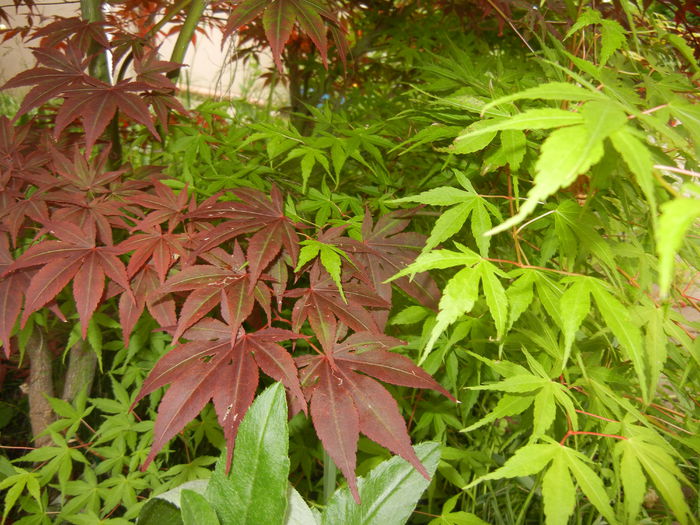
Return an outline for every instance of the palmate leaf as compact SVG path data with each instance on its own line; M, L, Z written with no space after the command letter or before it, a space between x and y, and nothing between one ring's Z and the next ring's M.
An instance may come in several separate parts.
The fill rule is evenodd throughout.
M392 296L390 285L385 281L414 261L418 252L425 241L425 236L417 233L404 231L410 222L407 217L410 212L399 211L383 215L374 224L370 214L366 211L362 225L362 241L345 237L340 239L338 244L348 253L371 281L378 295L389 302ZM406 276L398 279L395 283L399 288L425 306L435 308L440 292L429 274L422 273L409 280Z
M102 298L106 276L119 285L126 293L131 294L128 278L123 264L117 256L119 251L113 246L95 246L94 231L92 238L85 236L85 232L71 223L52 223L50 227L51 232L60 239L43 241L31 247L4 270L6 274L41 265L43 265L32 277L24 293L25 301L21 324L25 324L30 315L54 299L72 279L73 283L73 293L82 327L82 337L86 338L89 321Z
M212 229L201 233L197 239L200 243L197 250L201 253L208 251L242 234L256 232L249 240L247 255L251 284L255 283L260 275L275 259L283 248L292 259L292 264L296 265L299 252L299 242L297 229L304 226L295 223L285 216L283 198L279 189L273 185L269 196L258 190L243 188L237 189L232 192L240 201L217 202L212 200L206 202L189 214L189 218L202 219L225 219Z
M160 137L152 121L148 107L140 96L133 91L142 91L149 86L128 81L121 81L115 85L111 85L93 80L93 84L74 88L64 95L64 101L56 117L54 135L57 138L66 126L81 116L85 132L86 150L91 151L92 147L117 112L120 111L132 119L144 125L156 139L160 141Z
M608 497L602 480L587 464L590 460L578 452L560 444L553 442L546 444L530 444L520 448L507 460L503 466L488 474L479 477L466 487L466 490L486 480L529 476L542 472L551 463L544 476L543 483L543 493L547 524L558 525L568 523L567 518L573 513L575 506L575 494L571 479L572 474L578 486L589 500L610 524L618 524L615 514L610 506Z
M436 390L454 399L450 394L408 358L398 355L387 359L388 348L397 344L396 340L370 333L354 334L342 342L338 342L335 322L331 320L329 331L332 336L323 342L323 355L310 355L296 358L306 395L311 401L311 414L314 427L326 450L346 478L355 500L359 503L355 473L357 442L360 432L404 458L428 479L427 473L412 449L404 421L399 412L397 403L383 387L369 376L373 376L390 383ZM368 375L358 374L358 370Z
M302 31L307 34L319 50L323 63L327 65L327 56L328 46L324 18L331 22L332 26L337 28L341 26L323 0L244 0L237 3L230 16L223 36L228 36L242 27L252 22L261 15L266 37L270 45L274 61L281 73L283 69L281 59L282 51L290 36L295 23L298 23ZM334 35L340 46L341 53L347 45L342 31L335 31Z
M306 407L293 359L278 342L295 339L301 336L290 331L274 328L265 328L252 333L246 333L241 329L233 336L230 324L209 318L202 320L185 334L192 341L180 344L159 360L145 381L135 403L158 388L170 384L159 406L154 432L154 441L149 455L142 468L146 468L161 448L190 421L195 418L206 404L212 399L220 423L224 430L230 460L238 427L243 417L253 400L258 384L260 369L274 379L282 382L305 411Z
M643 494L645 484L638 479L633 479L631 475L639 475L639 464L643 468L645 473L660 493L678 521L683 525L694 522L688 518L693 515L682 489L681 481L689 485L685 477L676 464L676 461L665 449L645 438L643 434L639 434L618 443L616 452L622 454L622 460L626 462L626 470L622 475L623 488L626 498L628 491L632 501L628 511L632 513L639 509L639 493Z
M21 311L23 298L22 290L26 290L29 283L29 277L23 273L14 273L2 277L6 270L13 262L10 252L8 236L4 232L0 234L0 344L2 344L6 358L9 358L12 352L11 337L13 329Z
M517 214L486 233L492 235L503 231L519 223L533 211L539 202L545 199L560 189L571 185L579 175L585 173L603 157L603 140L626 124L626 114L616 105L609 101L592 100L581 107L583 123L562 128L552 132L542 145L540 156L536 164L536 173L533 187L528 194L527 200L522 204ZM571 86L577 90L585 90Z
M316 334L320 336L319 322L331 317L342 322L353 330L380 333L381 329L379 320L367 307L386 309L390 308L390 303L380 297L367 286L355 283L347 283L343 285L346 302L342 297L332 277L316 263L309 269L309 288L296 288L285 293L286 297L298 297L293 308L291 320L293 330L299 331L305 320L309 319Z
M256 301L269 315L270 291L263 282L256 282L251 289L245 258L241 247L236 242L232 255L221 249L216 249L203 256L214 264L189 266L168 279L159 290L160 296L171 293L189 291L180 313L177 327L173 336L176 341L185 331L219 305L226 309L233 336L237 333L238 329L252 312Z
M446 284L439 306L437 320L419 360L419 364L423 363L429 354L438 338L447 328L461 317L471 311L479 297L479 284L483 289L486 302L496 326L497 334L499 338L504 334L508 315L507 295L497 276L504 275L501 271L489 262L477 256L477 264L464 268L455 274Z

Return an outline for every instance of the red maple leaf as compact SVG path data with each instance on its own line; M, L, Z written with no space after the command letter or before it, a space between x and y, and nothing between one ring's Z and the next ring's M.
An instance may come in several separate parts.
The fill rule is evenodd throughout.
M22 273L12 273L0 278L0 342L2 343L6 357L9 358L12 349L11 344L11 337L12 331L21 310L23 297L21 292L26 289L29 283L29 277ZM4 274L7 269L12 265L13 261L9 249L9 243L7 234L0 232L0 275Z
M242 323L251 315L256 300L270 317L269 307L271 298L271 290L261 281L257 281L251 291L244 254L237 242L231 255L219 248L201 256L211 263L207 265L197 264L185 268L167 280L160 289L161 294L190 291L181 309L178 323L173 337L176 341L185 331L219 305L227 312L232 332L231 337L234 337Z
M235 438L240 422L254 398L259 379L259 369L272 378L283 383L300 404L306 407L293 358L278 342L302 337L293 332L277 328L266 328L249 333L239 328L234 341L231 336L233 325L210 318L201 321L187 331L186 335L191 341L178 345L159 361L146 379L135 403L150 393L167 384L171 384L159 405L155 426L153 446L147 459L142 468L146 468L161 448L191 420L196 417L205 405L212 400L226 439L229 461L233 452Z
M307 355L296 358L305 395L310 402L310 411L314 427L327 452L345 476L355 500L359 503L355 473L357 442L361 433L407 460L428 479L428 474L413 450L405 423L399 411L398 405L389 392L370 376L388 383L416 388L425 388L437 391L454 401L454 397L407 357L388 351L403 342L388 336L370 332L359 332L351 335L341 342L337 340L343 331L336 329L335 320L329 319L329 331L321 340L323 351L316 355Z
M133 296L122 292L119 298L119 315L125 346L129 344L130 334L146 307L151 315L164 330L176 326L176 314L175 301L170 297L163 297L159 294L161 283L155 264L146 264L131 278L130 285L133 292Z
M347 252L370 279L379 296L388 301L391 301L391 285L384 282L413 262L425 242L425 236L414 232L404 232L410 221L405 217L412 212L409 210L389 213L383 216L374 224L369 212L365 213L362 228L362 241L345 237L338 241L338 245ZM407 277L400 278L394 282L406 293L426 306L435 309L440 296L439 289L429 274L425 272L416 276L411 280Z
M310 321L312 328L317 335L326 330L320 325L330 316L341 321L355 331L368 331L380 333L383 327L376 316L365 307L389 309L391 304L380 297L367 286L354 282L342 283L346 301L340 294L338 288L330 275L319 263L315 262L308 271L309 281L309 288L296 288L285 292L285 297L298 297L292 312L292 329L298 331L306 319Z
M285 216L283 197L278 188L273 185L269 196L258 190L243 188L231 192L241 201L214 202L202 205L189 217L213 219L227 219L212 229L200 235L201 244L197 250L204 252L242 234L256 232L248 241L247 259L251 285L255 283L260 275L273 261L284 247L292 259L292 264L296 264L299 250L297 227L301 227Z
M69 222L49 224L48 229L59 240L45 240L31 247L5 269L4 276L16 271L37 266L42 266L33 276L25 292L25 301L22 321L23 325L30 315L54 299L72 279L73 283L73 294L81 325L83 338L85 339L89 320L102 299L106 275L130 294L129 281L123 264L117 256L119 251L113 246L96 246L94 232L90 235L80 228Z
M266 38L270 45L274 60L279 70L283 70L281 60L282 50L289 39L295 24L299 25L302 30L314 43L318 49L324 65L327 65L327 56L328 46L324 19L330 22L332 27L340 30L333 32L335 39L343 43L337 47L341 50L346 50L344 33L336 17L323 0L241 0L232 10L224 33L224 37L228 36L261 16Z

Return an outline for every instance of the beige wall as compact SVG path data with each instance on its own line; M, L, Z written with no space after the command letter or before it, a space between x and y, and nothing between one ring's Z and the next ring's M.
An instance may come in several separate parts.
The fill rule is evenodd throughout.
M244 96L248 100L255 103L266 103L270 94L269 88L265 87L261 81L257 80L259 72L264 70L272 63L268 55L259 57L261 65L253 64L231 63L226 59L229 49L229 44L221 51L221 34L215 33L209 38L198 35L197 44L190 47L184 61L187 66L181 76L181 89L189 88L194 93L216 97L237 98ZM34 58L29 49L35 42L26 43L16 37L0 45L0 86L18 73L32 67L34 63ZM76 16L80 4L76 2L67 2L62 5L39 5L39 16L34 17L35 27L57 15L67 17ZM26 25L26 9L21 8L16 16L13 8L7 8L16 26ZM169 37L162 42L161 54L164 59L169 58L176 37ZM283 102L285 95L284 89L277 89L273 95L274 104L279 104Z

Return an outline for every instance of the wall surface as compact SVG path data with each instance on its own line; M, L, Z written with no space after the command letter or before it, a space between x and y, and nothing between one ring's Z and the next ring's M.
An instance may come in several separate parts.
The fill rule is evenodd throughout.
M272 62L269 56L260 56L260 65L254 64L231 63L227 58L230 47L229 43L222 51L220 34L216 33L206 37L198 34L197 43L190 46L184 61L186 65L181 76L181 88L190 90L193 94L226 98L244 98L253 103L266 103L271 91L258 80L259 72L269 67ZM32 67L35 63L30 47L36 43L26 42L16 37L4 43L0 43L0 86L18 73ZM53 16L69 17L78 15L79 2L69 0L53 5L42 5L42 0L38 0L38 14L33 20L35 27L49 22ZM26 10L22 6L17 14L11 6L5 10L11 14L13 27L27 25ZM165 60L169 57L176 37L168 37L162 42L161 55ZM284 100L285 95L284 90L276 90L273 94L273 102L277 104Z

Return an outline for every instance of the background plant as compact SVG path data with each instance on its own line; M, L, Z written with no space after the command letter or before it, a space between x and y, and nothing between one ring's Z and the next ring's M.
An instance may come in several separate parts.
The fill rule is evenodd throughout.
M315 442L310 422L300 413L290 421L291 480L307 499L323 503L334 489L333 461L352 483L357 442L359 476L386 457L386 451L357 436L356 429L415 463L399 410L414 440L431 439L443 444L436 477L411 521L460 524L470 512L491 523L585 522L692 522L697 512L697 324L687 312L697 308L693 280L697 273L697 150L696 67L687 9L673 11L681 26L669 22L669 4L600 6L599 11L575 4L524 6L513 3L388 4L367 12L348 3L351 55L346 76L341 62L324 69L300 33L282 50L283 33L271 33L279 68L304 79L292 123L251 107L230 117L227 104L207 102L185 112L165 74L176 70L144 48L124 46L123 58L137 65L135 79L110 83L82 56L90 49L77 37L101 27L131 43L126 24L54 26L76 32L73 44L42 52L62 84L50 86L61 104L25 98L21 128L4 123L6 257L3 282L7 302L1 339L29 355L36 388L31 417L47 430L35 451L2 466L7 511L27 522L95 522L135 517L146 496L207 475L225 440L232 441L241 412L253 399L259 368L288 387L295 412L307 406L332 462ZM399 352L412 357L462 403L402 387L386 391L370 378L445 391L399 353L386 352L398 343L393 335L409 342ZM193 371L209 371L211 383L237 369L248 394L233 398L223 389L192 388ZM71 392L70 368L83 356L82 370L99 369L93 389ZM149 105L157 119L113 126L136 100ZM326 408L348 423L350 439L318 426ZM265 11L285 6L250 2L262 16L243 29L264 43ZM207 13L172 7L161 16L214 24ZM45 71L36 69L12 81L46 88ZM370 416L368 392L381 401L383 428ZM176 442L142 472L138 467L176 434ZM63 397L42 408L43 395L65 382ZM104 93L114 94L112 106L93 107ZM71 348L68 368L52 357ZM475 14L490 10L497 15L478 24ZM16 289L30 290L23 306L17 303ZM128 411L149 390L148 403ZM407 371L388 375L381 364ZM163 384L172 383L158 409ZM189 423L213 396L214 404ZM22 412L8 403L14 422ZM163 376L171 359L180 365Z

